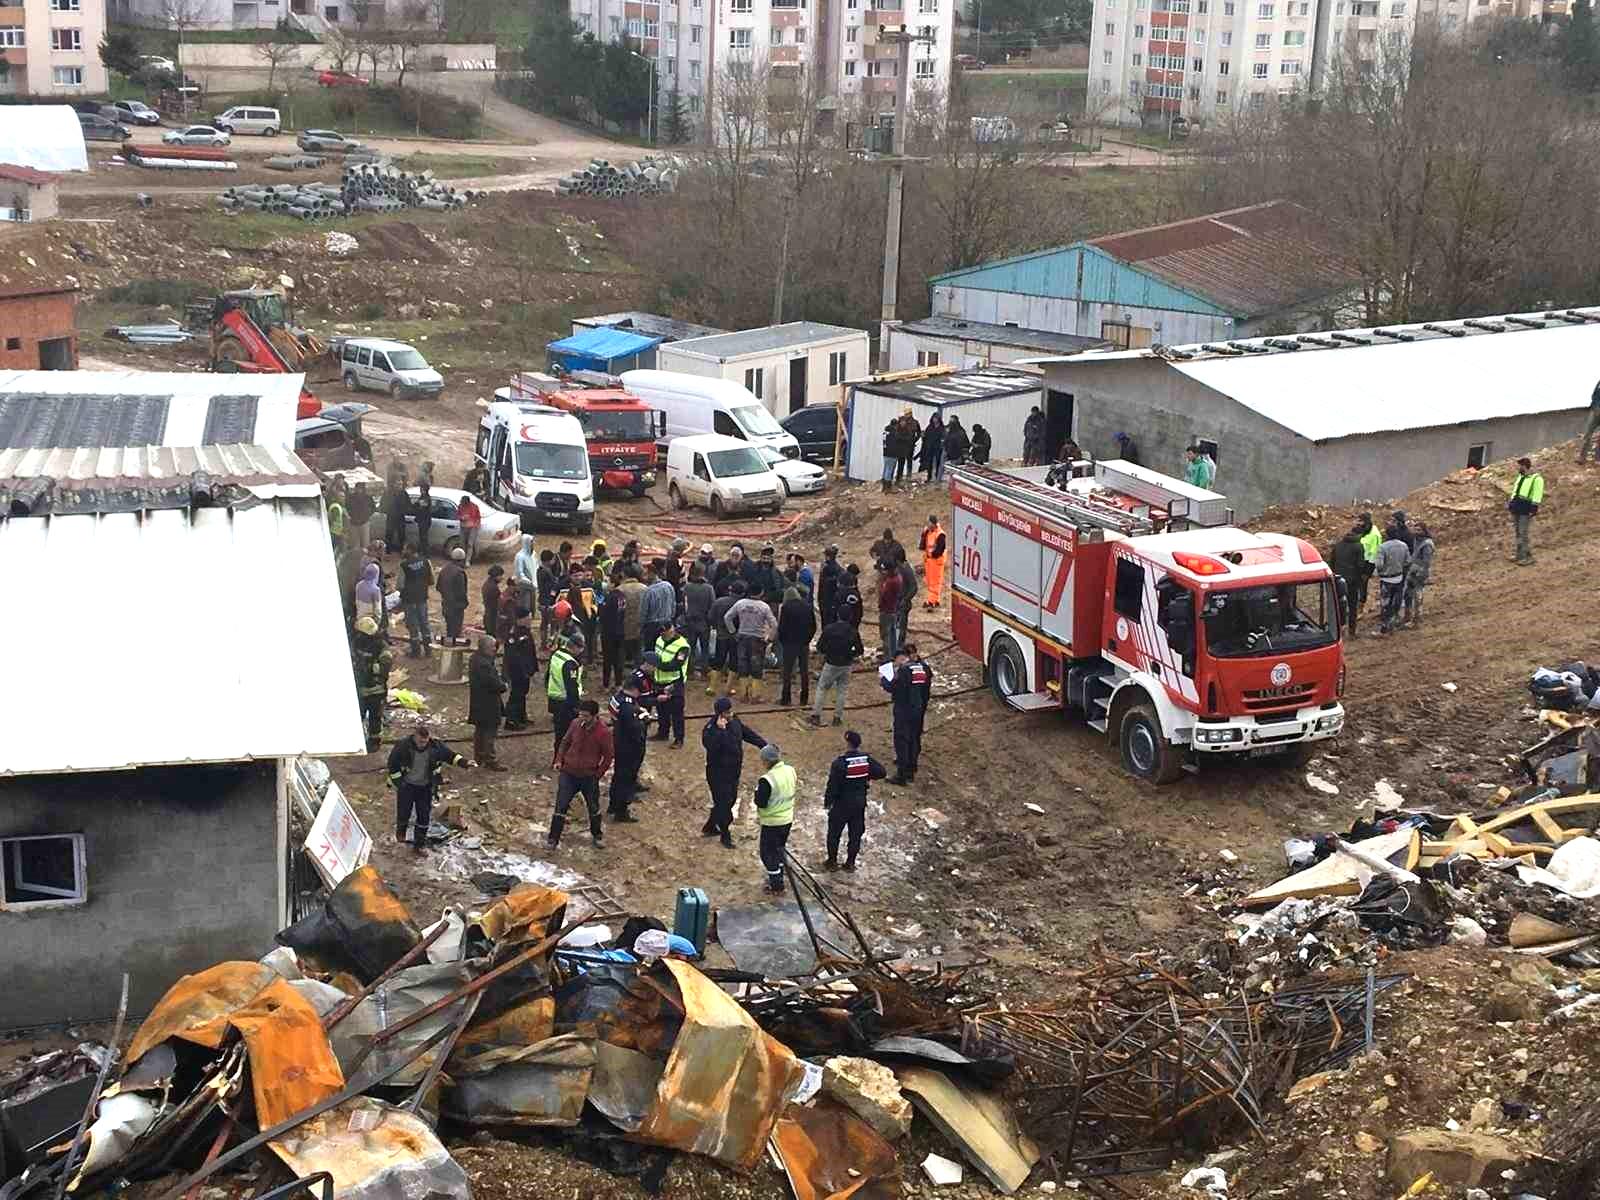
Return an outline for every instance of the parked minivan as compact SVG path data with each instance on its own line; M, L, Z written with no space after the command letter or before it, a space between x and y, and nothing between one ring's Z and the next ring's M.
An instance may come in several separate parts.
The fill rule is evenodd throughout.
M785 488L758 449L747 440L716 434L702 434L674 438L669 442L667 454L668 494L675 508L708 507L715 516L757 510L782 511Z
M734 381L651 369L626 371L620 376L625 389L665 414L667 443L677 437L704 434L716 434L772 448L786 457L799 457L798 440L785 432L758 398Z
M278 109L250 106L236 106L228 109L214 119L212 123L215 127L231 134L257 134L267 136L276 135L282 128L281 116Z
M520 517L523 530L530 530L539 522L567 525L586 533L593 530L594 492L584 431L576 417L551 406L511 401L509 388L497 389L495 402L487 406L477 432L475 459L490 471L489 502Z
M340 370L346 389L350 391L371 390L388 392L395 399L418 398L438 398L443 388L442 376L432 368L415 348L403 342L372 338L350 338L340 343Z

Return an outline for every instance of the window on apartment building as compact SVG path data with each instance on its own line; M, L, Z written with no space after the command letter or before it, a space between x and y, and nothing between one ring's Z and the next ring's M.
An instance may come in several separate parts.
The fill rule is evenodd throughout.
M729 47L733 50L748 50L752 48L752 31L748 29L730 29L729 34Z
M1169 11L1176 13L1185 14L1189 12L1190 6L1189 0L1170 0L1170 6Z
M638 38L643 36L643 18L635 17L633 18L628 18L626 22L626 29L629 37Z
M52 81L55 86L64 87L82 87L84 83L84 72L82 67L55 67L52 71Z
M1396 0L1391 5L1391 18L1401 18L1405 16L1407 7L1405 0Z
M934 75L934 60L930 59L918 59L915 64L915 76L918 78L931 79Z
M744 385L747 391L758 398L763 397L764 368L751 368L744 371Z
M1195 13L1203 15L1208 12L1208 0L1196 0L1195 7Z
M770 29L769 37L771 46L782 46L784 39L784 31L782 26L775 26Z
M699 80L701 77L701 63L697 60L692 60L689 64L689 75L692 80Z
M25 30L20 27L0 28L0 48L21 48L25 46Z
M1343 16L1345 13L1345 0L1337 0L1335 7L1335 16Z
M1263 79L1267 77L1268 73L1268 64L1264 62L1254 63L1252 69L1252 74L1253 78Z
M923 39L923 52L931 52L932 45L937 39L937 27L932 25L923 25L918 28L918 36Z
M736 13L749 13L753 11L753 5L752 0L731 0L730 7L730 11Z
M923 367L936 366L940 365L940 352L927 350L917 350L917 367Z
M659 22L654 20L646 19L644 23L643 37L653 39L659 39Z
M1105 30L1106 36L1115 36L1115 22L1105 22Z
M617 15L613 15L609 17L609 23L612 40L616 40L621 35L621 17Z
M1343 31L1333 31L1331 39L1331 45L1334 51L1338 52L1342 45Z
M1258 109L1264 107L1266 98L1266 93L1262 91L1251 92L1249 99L1249 106L1254 109Z
M1169 29L1168 25L1152 25L1151 30L1151 39L1157 41L1164 41L1168 39Z
M1111 65L1113 61L1113 52L1108 49L1103 52L1103 63L1106 65Z
M51 0L51 10L58 12L75 12L80 11L81 4L81 0Z
M700 114L702 105L701 97L697 95L691 95L688 100L688 106L690 114Z
M1111 82L1109 78L1101 78L1101 90L1103 94L1109 93L1111 89Z
M1218 70L1219 76L1225 76L1230 74L1230 61L1225 59L1219 61Z
M856 43L858 39L859 26L847 26L845 31L847 43Z
M1129 96L1135 98L1140 95L1140 84L1138 80L1129 81Z
M1219 106L1225 106L1229 104L1230 100L1230 93L1225 89L1218 89L1216 101Z
M588 12L582 12L577 15L576 21L579 28L587 32L592 32L593 24L593 15Z
M1262 3L1258 5L1258 18L1266 20L1273 19L1275 11L1275 5L1270 3Z
M1284 37L1284 45L1287 47L1296 47L1305 45L1305 31L1286 31Z
M1139 40L1144 38L1145 32L1145 28L1143 24L1134 24L1132 35L1134 39Z
M1174 26L1170 28L1168 40L1172 43L1181 45L1185 40L1187 31L1185 26Z
M1229 47L1232 43L1232 31L1223 31L1220 35L1220 44L1224 47Z
M1201 94L1201 90L1199 86L1191 86L1188 90L1190 101L1199 101Z
M1197 45L1204 44L1206 40L1206 32L1204 29L1196 28L1192 30L1191 42Z
M0 839L0 910L80 904L86 900L85 838L80 834L30 836Z
M1280 64L1280 75L1299 75L1301 72L1301 63L1298 61L1285 61Z
M675 41L678 39L679 30L678 23L674 22L667 22L665 25L665 35L668 40Z
M665 58L664 63L664 69L666 76L670 78L675 77L676 73L676 58L670 56Z
M806 42L807 38L807 32L805 26L796 26L794 30L794 41L798 44L802 44Z
M1140 67L1142 64L1142 53L1136 52L1131 55L1131 65L1134 67Z
M703 26L693 24L690 28L690 43L694 45L698 45L702 43Z
M1256 33L1255 42L1256 49L1266 49L1270 48L1271 40L1271 34L1266 32Z
M1297 7L1297 15L1301 17L1306 17L1310 15L1310 5L1309 0L1301 0Z
M856 60L852 59L847 59L844 64L844 75L848 77L852 77L856 75Z
M1197 57L1191 60L1191 69L1195 72L1204 72L1204 59Z
M939 12L939 0L919 0L918 12L925 14L934 14Z

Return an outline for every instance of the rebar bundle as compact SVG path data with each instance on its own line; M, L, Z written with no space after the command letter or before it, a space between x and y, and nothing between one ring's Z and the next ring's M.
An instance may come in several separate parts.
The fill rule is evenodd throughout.
M556 189L560 194L589 195L611 199L632 195L654 196L675 191L680 174L686 165L683 159L671 155L647 157L618 167L603 159L593 159L587 167L558 181Z
M259 211L284 213L307 221L349 216L358 212L391 212L414 208L431 211L457 210L483 194L479 191L459 190L434 180L433 171L406 172L385 163L348 163L339 184L319 183L239 186L226 189L219 195L219 204L228 211Z

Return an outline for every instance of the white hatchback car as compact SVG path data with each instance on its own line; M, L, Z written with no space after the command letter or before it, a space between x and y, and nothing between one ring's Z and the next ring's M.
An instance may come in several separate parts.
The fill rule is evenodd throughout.
M768 446L759 446L758 451L782 483L786 496L801 495L823 491L827 482L827 474L820 466L797 459L790 459Z

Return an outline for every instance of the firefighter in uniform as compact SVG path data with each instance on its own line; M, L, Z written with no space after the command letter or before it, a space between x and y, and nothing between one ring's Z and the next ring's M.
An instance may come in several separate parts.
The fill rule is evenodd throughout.
M393 656L380 634L377 622L369 615L356 620L352 656L360 713L365 723L368 752L376 750L380 743L383 713L393 661Z
M754 796L760 828L759 853L766 875L766 891L780 895L784 889L784 859L786 843L793 824L797 777L795 769L783 760L777 744L769 743L761 748L761 760L769 767L757 784Z
M897 648L894 658L894 672L891 680L882 684L892 697L893 736L896 772L890 783L902 787L913 781L916 768L928 692L929 674L926 664L914 658L915 646L906 645Z
M854 872L864 830L867 796L871 781L885 779L887 771L875 758L861 750L861 734L851 729L844 734L847 750L835 759L831 766L824 796L824 809L828 813L826 870L833 871L840 868L837 855L841 835L848 829L847 857L842 869Z
M554 744L558 747L576 715L583 688L582 668L579 658L586 647L582 635L574 634L563 639L548 661L546 684L548 709L553 719Z
M669 617L654 645L655 658L654 679L659 724L654 740L666 740L670 728L673 738L672 745L675 750L684 746L685 685L691 651L690 643L678 630L675 620Z
M648 720L640 704L640 679L636 674L623 682L609 701L615 756L609 794L608 816L616 823L633 823L639 820L630 813L630 806L638 790L638 777L647 749Z

